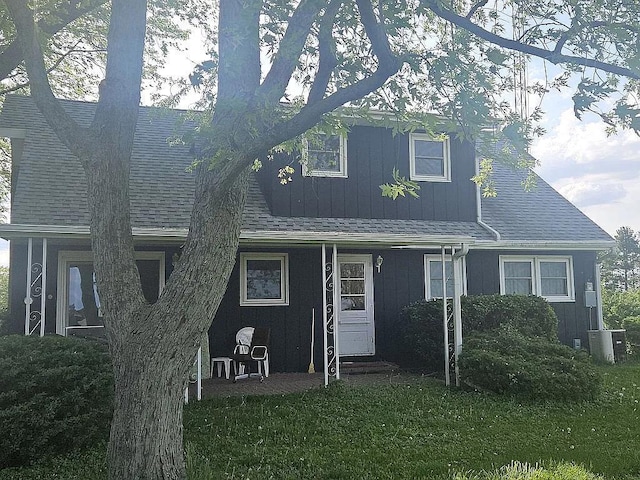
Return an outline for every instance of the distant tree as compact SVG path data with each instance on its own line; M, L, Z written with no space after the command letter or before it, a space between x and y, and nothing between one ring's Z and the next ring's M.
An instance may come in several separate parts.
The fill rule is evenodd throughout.
M604 288L610 291L626 291L640 286L640 242L635 231L626 225L618 229L615 236L616 246L600 258L602 270L602 280Z
M640 289L631 289L627 291L611 291L603 290L602 300L603 306L603 319L606 327L616 329L623 328L624 320L630 317L636 317L640 316Z

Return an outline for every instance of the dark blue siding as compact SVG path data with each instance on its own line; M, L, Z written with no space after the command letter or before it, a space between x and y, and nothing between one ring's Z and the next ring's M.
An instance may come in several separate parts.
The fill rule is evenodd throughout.
M377 127L353 126L349 132L347 146L348 178L302 177L301 168L295 157L278 156L272 161L265 161L258 175L260 184L273 214L279 216L295 216L349 218L417 219L432 220L476 221L476 203L475 184L470 180L475 173L475 154L471 143L451 140L452 182L420 182L419 199L401 197L395 200L382 197L379 186L392 181L392 171L396 167L402 176L409 178L409 135L392 135L391 130ZM281 185L277 176L278 169L289 163L294 167L293 181L287 185Z

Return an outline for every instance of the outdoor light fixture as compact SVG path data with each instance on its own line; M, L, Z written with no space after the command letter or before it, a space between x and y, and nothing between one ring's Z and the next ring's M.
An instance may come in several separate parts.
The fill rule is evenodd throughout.
M381 267L383 263L383 257L380 255L379 254L376 260L376 264L377 272L380 273Z

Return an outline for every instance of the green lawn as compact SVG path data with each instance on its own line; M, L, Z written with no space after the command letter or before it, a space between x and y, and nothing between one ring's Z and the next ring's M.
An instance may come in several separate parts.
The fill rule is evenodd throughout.
M285 396L214 399L190 404L185 413L185 439L191 479L379 479L450 478L457 472L492 470L516 460L547 465L563 461L579 464L608 479L640 479L640 364L628 364L614 367L602 367L607 387L602 399L595 403L569 405L521 403L481 394L449 390L433 379L421 379L404 386L348 387L336 383L329 389ZM47 478L92 479L105 478L104 449L98 449L51 463L44 463L28 469L0 471L0 480Z

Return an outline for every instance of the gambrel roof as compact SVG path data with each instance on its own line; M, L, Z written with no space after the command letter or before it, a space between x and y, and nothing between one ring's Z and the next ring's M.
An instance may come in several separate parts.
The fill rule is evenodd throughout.
M78 159L72 156L48 126L30 98L11 95L6 97L0 119L0 135L12 137L14 167L11 224L0 226L0 233L7 237L40 229L43 234L66 233L87 235L89 222L84 173ZM184 237L188 228L194 188L193 174L188 170L193 158L190 146L168 141L186 126L179 121L185 111L141 107L132 156L130 181L131 217L135 234L163 237ZM461 241L484 243L496 242L494 234L478 222L465 222L346 218L279 217L272 215L256 182L252 182L244 217L242 235L245 240L351 240L355 242L366 240L392 244ZM482 219L500 233L501 241L568 244L607 245L611 237L540 178L535 191L525 192L521 185L521 173L496 164L493 173L499 196L482 200ZM95 103L63 101L64 108L80 123L89 124L95 109Z

